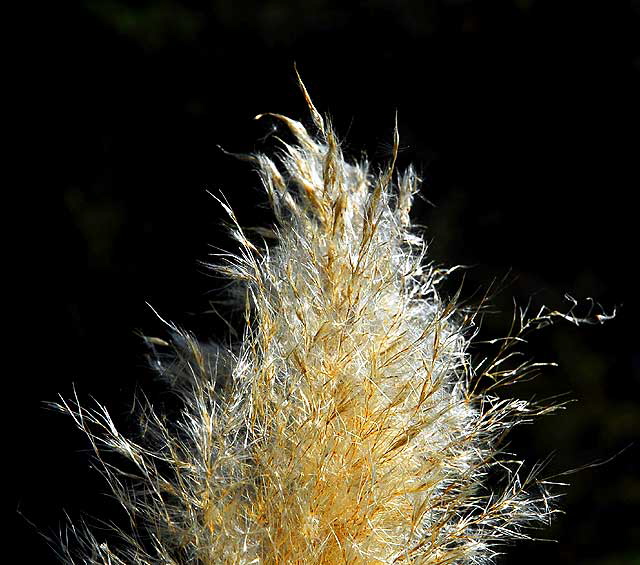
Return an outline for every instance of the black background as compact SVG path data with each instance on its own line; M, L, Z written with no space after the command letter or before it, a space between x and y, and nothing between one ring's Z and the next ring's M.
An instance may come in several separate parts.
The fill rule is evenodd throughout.
M563 323L536 334L526 349L539 360L560 363L512 392L523 397L563 394L578 400L561 413L515 432L511 448L532 463L554 452L547 475L606 459L627 448L609 463L573 474L561 504L566 513L541 535L558 543L522 543L508 549L501 563L572 563L606 565L640 563L640 481L637 475L639 359L631 291L637 288L632 272L637 256L637 228L631 220L636 187L628 166L637 153L638 60L629 57L627 35L638 38L638 9L615 15L612 3L518 0L470 1L460 0L340 2L158 0L143 2L85 0L58 4L37 18L43 30L36 45L27 99L34 109L26 148L46 183L29 191L25 217L32 218L37 240L26 247L36 289L30 293L26 360L16 378L19 409L13 421L15 442L7 462L16 474L9 498L24 562L53 563L53 554L34 527L54 537L67 512L76 520L84 512L107 519L114 515L100 478L90 469L86 441L68 419L43 408L42 402L73 394L74 384L82 400L93 396L108 406L125 429L136 424L129 414L134 390L150 391L160 406L165 395L145 367L145 350L138 333L163 336L164 328L147 305L205 339L225 340L226 328L209 310L209 302L223 298L223 283L202 266L213 246L234 249L223 224L225 214L206 190L224 193L243 225L268 225L271 220L259 182L249 165L224 155L216 146L238 153L273 149L272 121L251 119L260 112L278 112L310 123L293 71L294 60L319 110L331 114L347 154L383 164L389 159L395 111L401 138L400 168L414 162L425 182L413 216L431 243L430 258L446 265L467 264L463 294L467 297L508 276L494 302L497 314L485 318L482 336L493 337L507 332L515 303L568 309L565 292L578 299L584 314L589 296L619 316L607 324L577 328ZM218 307L236 323L238 314Z

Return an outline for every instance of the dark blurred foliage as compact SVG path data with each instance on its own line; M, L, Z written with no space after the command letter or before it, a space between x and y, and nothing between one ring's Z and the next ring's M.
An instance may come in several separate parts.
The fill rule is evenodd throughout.
M560 364L513 391L521 396L576 398L561 415L546 418L513 434L511 448L532 463L555 453L544 473L553 475L618 455L605 464L557 478L571 483L561 503L566 514L541 535L558 543L522 543L508 550L502 563L569 563L615 565L640 563L640 480L637 473L640 381L633 266L637 259L637 226L630 221L636 191L628 165L638 154L635 108L639 95L638 4L616 15L613 2L506 0L370 0L350 4L334 0L183 0L87 0L56 3L37 15L41 31L29 77L29 102L34 108L32 167L47 178L24 211L38 238L26 251L36 268L29 356L17 378L20 400L14 423L19 440L9 462L17 476L10 501L27 519L17 518L21 562L51 563L53 554L26 519L54 535L65 514L111 516L101 479L90 469L86 442L69 420L43 409L41 402L77 391L81 399L92 395L109 406L126 430L136 428L130 414L132 393L147 390L158 405L171 402L146 369L141 333L162 336L165 328L145 303L205 339L227 340L228 328L211 311L211 303L236 324L240 317L225 305L224 283L200 265L216 247L234 249L226 234L224 213L206 191L223 191L245 226L271 223L259 182L249 165L225 155L217 146L237 153L274 148L272 122L251 120L259 112L277 111L310 123L292 71L295 60L319 110L330 113L348 154L358 159L364 150L378 164L388 161L395 110L401 136L400 168L414 162L422 172L424 187L413 216L431 241L431 259L445 264L467 264L463 292L473 303L495 278L494 314L485 317L481 336L492 337L508 332L514 304L566 308L565 292L580 301L579 314L588 311L587 296L596 299L608 314L617 307L617 318L607 324L578 328L563 323L535 334L526 350L538 359ZM630 61L626 36L634 37Z

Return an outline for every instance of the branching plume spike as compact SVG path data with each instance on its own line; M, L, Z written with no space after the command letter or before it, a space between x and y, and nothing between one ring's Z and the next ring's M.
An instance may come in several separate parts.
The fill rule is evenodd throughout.
M276 160L260 153L252 156L275 216L274 246L251 243L226 202L220 201L232 220L238 253L219 256L215 268L244 289L246 326L235 349L200 343L190 334L170 324L170 339L148 338L154 366L182 398L183 410L168 422L145 401L138 408L144 431L136 441L122 435L104 407L85 408L76 400L63 400L57 407L70 414L91 441L97 461L131 523L100 537L84 526L71 526L60 554L67 563L118 564L391 564L460 565L490 563L504 543L528 537L527 527L546 522L554 511L550 494L535 473L519 473L522 465L501 451L501 441L509 428L556 408L495 395L497 389L537 370L540 364L514 362L513 350L527 331L547 323L559 313L543 311L529 318L524 311L515 321L513 334L494 343L499 352L474 368L466 351L475 334L474 314L441 297L438 284L449 274L425 261L426 243L412 228L409 212L420 181L412 168L396 175L395 164L399 144L396 126L391 163L376 175L366 162L348 162L328 119L321 117L300 81L318 135L311 135L301 123L278 114L269 114L289 129L293 142L283 142Z

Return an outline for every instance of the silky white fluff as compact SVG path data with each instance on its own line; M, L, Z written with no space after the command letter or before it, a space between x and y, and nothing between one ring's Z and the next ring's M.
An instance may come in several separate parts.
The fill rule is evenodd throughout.
M284 123L294 140L281 143L276 159L260 154L248 157L259 172L275 217L274 228L262 231L277 243L262 245L248 239L226 202L220 202L232 219L239 251L218 257L215 268L239 284L245 299L245 327L242 341L233 349L204 344L172 325L167 339L147 338L154 350L153 364L183 399L183 412L168 419L158 416L148 403L139 408L144 433L135 441L121 435L104 407L82 408L76 400L59 404L88 435L110 486L131 521L102 539L85 527L69 528L76 540L64 544L61 555L69 563L203 564L366 563L476 564L492 562L498 547L513 539L527 537L522 528L550 518L549 495L534 473L519 477L520 464L501 454L500 445L506 429L554 409L496 396L496 390L535 370L536 364L511 364L510 350L528 329L548 322L556 313L543 313L526 322L523 315L516 333L497 342L497 352L480 366L472 367L466 350L475 333L473 312L439 296L438 284L450 273L425 261L426 244L412 228L409 213L419 180L412 169L395 174L398 135L395 131L392 162L375 174L366 162L346 161L332 127L320 116L300 82L317 134L312 136L301 123L280 115L264 116ZM129 461L121 468L103 461L107 451L115 451Z

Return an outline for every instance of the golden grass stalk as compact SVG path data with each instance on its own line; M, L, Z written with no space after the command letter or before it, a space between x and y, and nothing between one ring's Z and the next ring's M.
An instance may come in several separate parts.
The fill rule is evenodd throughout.
M474 337L474 314L441 297L437 288L448 273L425 262L425 243L412 229L409 213L419 180L413 169L395 175L398 135L395 131L391 164L375 175L366 162L347 162L331 126L318 113L301 83L318 135L312 136L300 123L280 115L270 115L287 126L295 142L283 143L276 161L260 153L250 157L259 172L275 216L276 245L259 248L248 239L226 202L239 252L222 256L216 269L242 284L246 298L246 325L242 340L234 350L199 344L193 336L172 326L171 343L150 338L156 348L171 346L174 356L158 355L153 362L183 399L182 413L169 423L147 403L139 409L144 431L141 442L122 436L104 407L82 408L76 400L59 404L87 434L114 495L130 517L130 527L101 540L85 526L69 529L79 541L63 545L62 556L69 563L134 564L311 564L418 563L428 565L491 563L500 545L527 535L522 528L547 521L552 511L546 489L533 473L521 478L519 463L500 451L505 431L553 408L497 396L496 389L529 374L538 365L513 363L511 348L521 342L525 332L548 322L556 313L542 312L527 321L523 314L511 336L498 342L498 355L477 367L470 364L467 348ZM114 450L129 462L120 468L102 459L105 452Z

